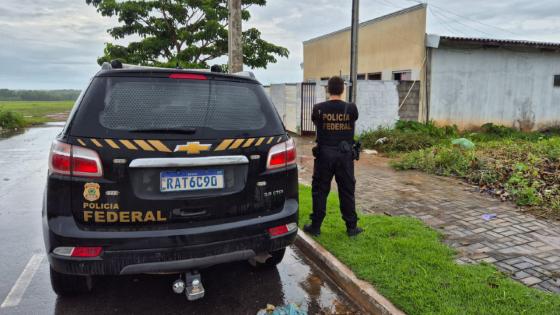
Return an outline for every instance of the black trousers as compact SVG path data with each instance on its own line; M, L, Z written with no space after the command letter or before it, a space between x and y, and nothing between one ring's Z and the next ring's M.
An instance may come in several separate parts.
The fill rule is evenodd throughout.
M358 219L355 208L355 188L354 165L353 155L351 151L343 153L337 147L321 146L314 163L314 170L312 180L312 191L313 211L310 217L314 227L320 227L326 215L326 208L327 198L330 191L333 175L337 183L342 217L346 224L347 228L356 228Z

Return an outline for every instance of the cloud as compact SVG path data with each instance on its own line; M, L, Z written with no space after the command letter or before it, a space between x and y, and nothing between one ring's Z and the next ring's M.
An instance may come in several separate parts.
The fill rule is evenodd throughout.
M115 20L100 16L93 7L86 5L84 0L1 0L0 8L0 88L83 88L94 73L100 68L95 61L102 53L105 42L112 41L105 31L115 24ZM433 33L480 37L491 37L551 41L560 41L560 2L556 0L529 1L523 0L457 0L453 1L431 0L429 5L428 32ZM251 8L252 18L244 27L256 27L261 31L264 39L288 48L291 52L289 59L279 59L279 63L270 65L266 70L261 69L254 71L263 83L296 82L302 80L303 41L327 33L349 26L351 15L351 2L326 0L269 0L267 6ZM370 0L361 2L360 14L363 21L414 5L418 1L410 0ZM218 62L225 62L225 58L221 58Z

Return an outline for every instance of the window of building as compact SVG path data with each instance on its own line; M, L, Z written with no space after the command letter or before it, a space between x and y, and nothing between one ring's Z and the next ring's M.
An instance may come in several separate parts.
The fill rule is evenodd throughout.
M327 81L331 78L329 77L321 77L320 80L323 81Z
M554 87L560 87L560 75L555 75L554 78Z
M382 73L380 72L376 72L378 73L369 73L368 76L368 80L382 80Z
M365 80L366 78L366 74L358 74L357 76L357 80Z
M393 80L400 81L408 81L412 80L412 78L411 71L396 71L398 72L393 72Z

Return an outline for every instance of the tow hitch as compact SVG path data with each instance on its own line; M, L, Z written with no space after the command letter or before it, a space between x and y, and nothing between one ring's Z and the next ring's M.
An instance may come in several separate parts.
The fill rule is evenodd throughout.
M205 291L201 281L201 275L196 271L190 271L184 274L185 281L181 275L179 279L175 280L172 286L173 291L177 294L182 294L184 291L186 296L189 301L194 301L200 299L204 297Z

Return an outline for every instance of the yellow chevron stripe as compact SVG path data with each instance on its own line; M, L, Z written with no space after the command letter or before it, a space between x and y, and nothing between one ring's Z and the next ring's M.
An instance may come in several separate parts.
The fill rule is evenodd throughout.
M231 146L229 149L236 149L246 140L244 139L237 139Z
M223 151L227 149L230 144L235 140L232 139L227 139L223 141L216 147L215 151Z
M108 145L114 149L120 149L120 148L113 140L109 139L105 139L105 141Z
M78 142L83 146L87 146L85 142L80 139L77 139L77 143Z
M127 140L119 140L127 149L132 150L137 150L137 148L131 141Z
M96 146L100 148L104 146L97 140L95 139L90 139L91 142Z
M265 137L263 137L259 139L255 145L256 146L260 146L263 142L265 139Z
M254 143L255 139L255 138L249 138L251 139L247 139L247 140L243 146L243 148L247 148L251 146Z
M275 137L270 137L268 141L267 140L267 144L271 144L274 138Z
M135 143L141 148L146 151L154 151L154 147L153 149L146 141L142 140L134 140Z
M157 150L161 152L171 152L171 151L165 144L158 140L148 140L149 143Z

